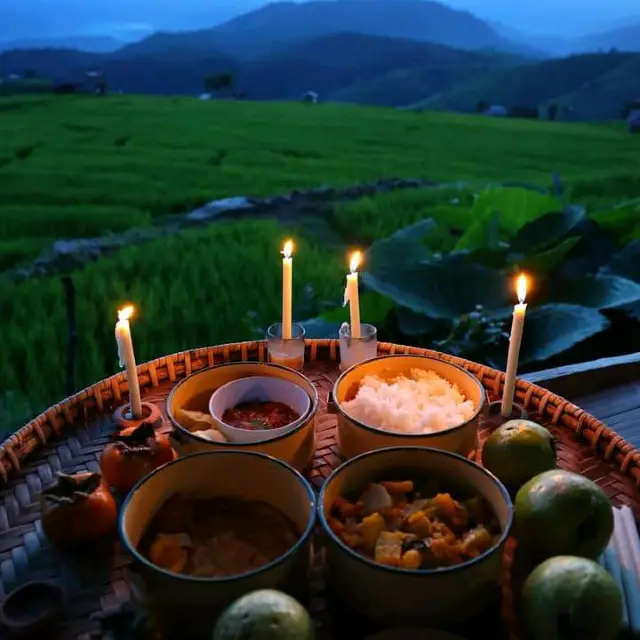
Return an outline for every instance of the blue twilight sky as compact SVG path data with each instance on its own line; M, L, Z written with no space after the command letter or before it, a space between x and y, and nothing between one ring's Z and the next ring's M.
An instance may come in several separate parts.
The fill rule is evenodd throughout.
M211 26L264 3L259 0L0 0L0 38L23 38L97 33L127 38L155 29L172 30L203 28ZM524 0L447 0L450 6L471 11L482 18L503 23L511 27L535 33L572 35L608 29L635 16L640 22L640 0L535 0L531 3Z

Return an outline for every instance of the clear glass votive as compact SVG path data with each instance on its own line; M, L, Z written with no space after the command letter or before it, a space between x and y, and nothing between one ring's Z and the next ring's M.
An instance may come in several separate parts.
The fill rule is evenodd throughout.
M276 323L267 328L267 341L269 361L275 364L282 365L297 370L302 370L304 366L305 352L305 330L300 324L292 324L291 338L286 339L282 338L282 323Z
M345 369L366 360L372 359L377 357L377 330L375 326L368 324L361 324L361 338L355 338L351 337L351 328L349 324L345 322L340 328L339 333L340 357L341 361L340 368Z

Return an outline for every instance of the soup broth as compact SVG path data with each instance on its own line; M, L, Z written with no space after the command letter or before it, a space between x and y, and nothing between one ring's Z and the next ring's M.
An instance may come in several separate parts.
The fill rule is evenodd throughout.
M142 553L154 564L172 572L198 577L220 577L236 575L257 569L285 554L301 536L292 521L277 509L265 502L234 497L219 497L194 500L178 494L163 505L150 523L141 546Z

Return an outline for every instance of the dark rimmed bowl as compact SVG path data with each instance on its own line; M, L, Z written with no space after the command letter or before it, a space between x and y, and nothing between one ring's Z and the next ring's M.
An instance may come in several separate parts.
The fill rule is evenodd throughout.
M39 637L50 634L55 626L62 618L65 606L65 592L62 586L57 583L49 581L34 581L25 584L11 592L0 605L0 620L5 626L11 635L17 637Z
M315 524L316 504L314 491L303 476L289 465L263 454L237 451L205 452L179 458L155 470L140 481L127 496L119 516L119 528L122 541L135 560L132 577L135 586L145 604L165 627L195 638L210 637L215 621L220 612L240 596L258 589L278 589L302 599L306 593L311 557L311 535ZM163 569L150 562L138 548L155 513L169 498L178 493L187 493L195 498L222 496L237 496L266 502L290 518L301 537L284 555L256 570L229 577L207 578L177 574Z
M495 476L462 456L441 450L419 447L391 447L362 454L346 462L333 472L322 487L318 503L319 519L325 534L329 584L338 597L350 608L374 623L386 626L440 626L460 621L479 613L496 594L501 580L502 551L512 524L514 508L506 489ZM399 478L406 479L435 479L453 492L457 490L482 495L494 511L502 531L498 544L476 558L456 566L427 570L408 570L381 565L349 548L330 528L327 519L332 505L337 497L363 490L369 482Z
M187 377L176 385L171 392L167 401L167 413L174 427L171 438L173 447L182 455L206 451L238 449L244 451L262 453L276 458L290 464L300 472L310 468L315 450L315 419L318 408L318 397L316 388L310 380L300 373L289 368L271 363L253 362L238 362L219 365L196 372ZM196 411L209 414L209 401L213 392L228 382L251 376L266 376L279 378L292 382L301 388L310 396L311 408L299 425L290 431L260 442L214 442L193 434L181 424L177 417L180 409Z
M357 364L345 371L335 383L330 401L330 410L338 415L338 440L342 456L347 459L362 453L385 447L406 446L415 446L437 448L467 456L477 447L477 429L486 398L484 387L475 376L457 365L432 357L416 355L391 355L380 357ZM472 400L474 407L474 413L468 421L438 432L419 434L407 434L383 430L374 425L366 424L352 417L344 407L344 403L354 398L363 378L372 375L386 378L408 375L411 369L431 371L457 386L467 399Z

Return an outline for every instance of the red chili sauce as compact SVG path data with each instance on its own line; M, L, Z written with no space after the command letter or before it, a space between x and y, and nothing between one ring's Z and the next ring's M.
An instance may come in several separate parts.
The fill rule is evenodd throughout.
M249 430L263 430L274 429L286 426L300 417L299 414L283 403L279 402L265 401L252 401L240 404L235 407L225 411L222 418L225 423L234 427Z

